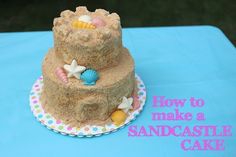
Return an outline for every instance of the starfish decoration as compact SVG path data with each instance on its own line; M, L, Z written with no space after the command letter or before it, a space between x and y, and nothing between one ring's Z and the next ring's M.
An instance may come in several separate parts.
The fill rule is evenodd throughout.
M126 114L129 110L130 109L132 109L133 98L131 97L129 98L123 97L122 102L118 107L118 109L122 109Z
M64 65L64 69L68 72L67 77L73 77L73 76L78 79L80 79L80 76L82 72L86 69L86 67L78 65L75 59L74 59L71 64L71 65L66 64Z

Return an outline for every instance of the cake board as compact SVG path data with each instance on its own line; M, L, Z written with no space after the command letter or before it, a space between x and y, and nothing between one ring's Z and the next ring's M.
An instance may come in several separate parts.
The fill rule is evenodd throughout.
M63 135L66 135L74 137L89 137L100 136L105 134L109 134L123 128L137 118L138 115L140 114L144 107L146 99L146 89L144 84L140 77L136 74L135 73L135 77L137 85L137 93L139 106L138 108L134 110L129 112L126 120L123 124L118 126L112 123L109 123L102 126L96 125L86 125L82 127L78 128L79 127L72 127L64 123L63 122L63 121L59 119L55 119L50 113L46 113L44 110L40 101L40 97L42 92L43 82L43 78L44 77L40 76L33 85L30 94L29 98L31 111L37 120L44 126L50 130ZM136 103L135 100L134 103Z

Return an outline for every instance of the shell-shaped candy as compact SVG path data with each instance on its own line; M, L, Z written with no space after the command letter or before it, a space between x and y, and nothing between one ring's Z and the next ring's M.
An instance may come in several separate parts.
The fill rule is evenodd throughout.
M76 20L72 22L72 26L75 28L88 29L95 29L95 26L89 23L84 22L77 20Z
M65 84L69 83L68 82L67 74L66 73L63 68L59 67L57 67L55 71L55 73L58 79L60 80Z
M104 27L106 25L105 21L98 17L96 17L92 19L92 24L98 28L99 27Z
M127 117L127 115L124 111L120 110L116 110L116 111L112 113L111 118L111 119L115 125L119 125L118 126L124 123Z
M90 16L86 15L81 15L78 20L86 23L91 23L92 22L92 18Z
M97 80L99 79L99 75L98 75L97 71L96 71L92 69L88 69L86 70L81 74L80 79L84 81L84 85L95 85Z
M140 108L140 101L139 101L137 93L133 94L133 105L132 103L133 110L136 110Z

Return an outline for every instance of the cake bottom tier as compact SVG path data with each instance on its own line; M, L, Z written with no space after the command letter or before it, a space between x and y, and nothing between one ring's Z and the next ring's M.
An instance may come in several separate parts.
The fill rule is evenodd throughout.
M84 124L101 124L108 121L111 114L116 110L118 106L121 102L123 97L131 97L132 94L135 88L134 65L134 62L127 49L125 47L122 52L120 57L119 64L113 67L108 68L98 71L100 77L95 86L89 86L83 85L82 81L74 78L69 78L69 82L65 84L59 80L55 74L55 69L58 67L63 67L64 63L57 58L55 54L54 49L50 49L43 62L42 70L43 74L44 81L43 90L41 97L41 101L43 105L44 110L52 114L55 118L63 120L65 124L69 124L72 126L80 126Z

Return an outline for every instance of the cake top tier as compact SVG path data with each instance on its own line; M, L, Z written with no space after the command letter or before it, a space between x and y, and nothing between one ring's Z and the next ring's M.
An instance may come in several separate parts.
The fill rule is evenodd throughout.
M54 19L53 34L54 32L54 44L55 52L58 58L64 61L64 63L69 64L75 59L79 64L87 67L92 68L97 70L114 66L118 63L119 59L119 55L123 48L122 41L122 35L120 21L120 17L115 13L110 13L102 9L98 9L93 12L88 11L86 7L77 7L75 12L67 10L63 11L59 17Z
M121 36L121 32L120 19L119 15L115 13L110 13L103 9L97 9L93 12L88 11L86 7L80 7L77 7L75 12L68 10L61 12L60 17L54 19L53 25L53 31L61 34L61 37L64 37L64 40L68 40L68 42L71 41L71 42L86 46L86 45L91 46L97 43L99 39L100 40L102 41L108 39L112 36Z

